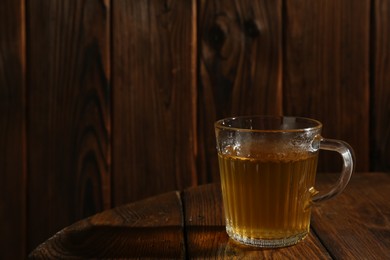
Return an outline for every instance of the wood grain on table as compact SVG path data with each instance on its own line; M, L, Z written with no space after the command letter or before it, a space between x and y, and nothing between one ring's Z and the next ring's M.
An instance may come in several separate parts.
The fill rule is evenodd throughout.
M306 239L294 246L277 249L262 249L240 245L230 239L225 231L220 185L216 183L187 189L182 192L175 191L102 212L62 230L37 248L29 257L36 259L49 258L83 257L160 258L238 258L245 257L263 259L303 258L309 259L384 259L390 255L390 205L388 201L390 194L390 175L382 173L368 173L353 176L350 183L342 194L332 200L316 204L313 209L311 232ZM325 191L337 178L334 174L318 175L317 183L319 191Z

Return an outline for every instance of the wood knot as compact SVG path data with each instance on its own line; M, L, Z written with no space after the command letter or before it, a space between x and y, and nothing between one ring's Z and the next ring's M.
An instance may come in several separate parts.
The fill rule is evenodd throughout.
M211 27L208 34L208 41L211 47L217 51L218 52L220 51L226 39L225 33L224 32L218 25L215 25Z
M248 20L244 22L244 29L245 35L251 38L255 38L259 36L260 35L260 31L258 27L254 21L252 20Z

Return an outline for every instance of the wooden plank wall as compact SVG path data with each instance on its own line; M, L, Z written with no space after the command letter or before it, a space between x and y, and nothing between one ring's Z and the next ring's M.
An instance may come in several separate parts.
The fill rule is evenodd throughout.
M120 0L113 2L112 34L113 38L112 82L113 104L113 197L115 204L120 204L136 198L145 197L165 191L196 184L196 83L195 79L196 59L196 24L192 23L196 18L196 2L191 0L179 1L150 1L147 6L144 1L134 1Z
M286 21L284 47L285 58L284 65L283 89L285 114L296 114L316 118L324 124L323 137L345 140L355 148L358 170L367 171L369 167L369 110L369 44L370 4L369 0L342 0L323 0L315 1L305 0L303 1L286 1L285 12ZM337 171L341 165L333 163L334 157L327 157L320 161L321 168L327 171Z
M111 151L110 114L111 94L109 82L110 73L109 18L109 1L57 1L35 0L27 2L28 18L27 28L28 34L28 92L27 97L28 107L27 130L28 156L27 160L28 170L28 222L27 220L29 250L40 242L46 239L48 234L56 232L60 228L76 220L111 206L111 176L110 159Z
M198 103L199 159L199 177L201 182L218 181L218 163L215 148L214 122L218 119L230 116L253 114L282 114L282 1L278 0L272 1L265 0L259 1L200 1L198 34L199 40Z
M92 0L70 1L58 0L0 1L0 236L8 239L0 245L0 259L22 259L34 248L61 228L98 211L167 191L219 180L213 128L213 122L220 117L243 114L286 114L317 118L325 124L324 136L346 140L355 148L358 171L378 170L390 172L390 43L388 32L390 25L390 0L255 0L231 0L227 1L185 0L160 1ZM339 171L337 157L326 155L321 158L320 171Z
M371 83L370 87L371 91L371 112L370 116L371 122L371 163L370 167L375 170L379 171L384 170L389 171L390 167L390 79L390 38L388 34L390 27L390 0L375 0L372 4L372 33L371 44L372 48L370 53L371 63L370 71L371 73Z
M26 104L25 100L26 82L25 72L26 66L25 35L25 18L24 14L25 6L22 0L5 0L0 2L0 235L2 238L0 244L0 259L24 259L26 251L26 161Z

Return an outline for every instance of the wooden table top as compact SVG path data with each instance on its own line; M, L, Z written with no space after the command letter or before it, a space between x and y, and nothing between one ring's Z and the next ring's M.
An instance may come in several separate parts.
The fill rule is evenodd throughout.
M219 183L204 185L188 189L181 192L175 191L105 211L78 222L64 229L42 244L31 253L29 257L38 259L47 258L161 258L252 258L256 259L267 258L278 259L282 258L303 259L388 259L390 255L390 174L380 173L358 173L353 176L345 191L334 199L318 204L313 209L310 235L302 242L296 245L279 249L261 249L239 245L229 239L225 231L220 185ZM317 178L317 190L326 190L338 177L333 174L319 174Z

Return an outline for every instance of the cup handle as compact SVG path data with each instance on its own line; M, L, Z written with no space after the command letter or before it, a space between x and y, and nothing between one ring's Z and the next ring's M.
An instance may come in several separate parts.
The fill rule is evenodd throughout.
M343 165L341 174L337 182L328 193L322 195L320 194L315 195L312 199L313 202L319 202L327 200L339 194L344 190L350 179L352 175L354 169L355 159L354 153L352 147L347 143L343 141L331 139L326 139L321 137L319 149L338 152L342 157L343 161Z

